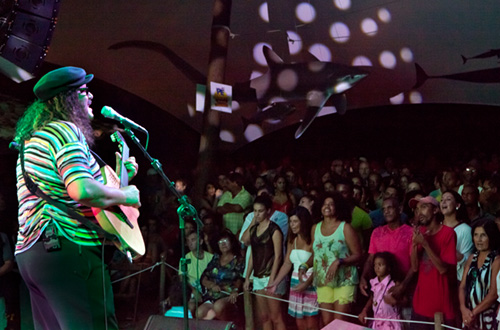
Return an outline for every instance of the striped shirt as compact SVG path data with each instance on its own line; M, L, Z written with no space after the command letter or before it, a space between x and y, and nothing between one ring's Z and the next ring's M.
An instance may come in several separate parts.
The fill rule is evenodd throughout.
M24 154L26 172L30 177L46 195L73 208L86 217L96 222L91 209L74 201L67 193L67 186L75 180L86 178L95 179L103 184L103 180L98 163L92 155L83 134L75 124L63 121L55 121L48 124L42 129L33 133L32 138L25 143ZM54 223L59 230L59 234L80 245L100 245L99 236L95 231L89 229L57 208L31 193L26 187L21 167L20 159L18 159L16 168L17 182L17 193L19 205L18 217L19 227L15 255L27 250L39 239L43 231L50 222Z

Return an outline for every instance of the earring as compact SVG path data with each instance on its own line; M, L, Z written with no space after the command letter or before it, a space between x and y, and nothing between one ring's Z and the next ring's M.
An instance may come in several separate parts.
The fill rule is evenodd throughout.
M459 208L460 207L456 207L457 212Z

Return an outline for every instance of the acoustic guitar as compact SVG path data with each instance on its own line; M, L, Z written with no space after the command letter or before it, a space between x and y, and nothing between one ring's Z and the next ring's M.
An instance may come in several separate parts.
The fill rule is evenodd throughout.
M118 205L104 209L92 208L93 213L99 224L106 232L115 236L114 242L118 249L125 254L130 260L138 258L145 254L145 246L141 231L138 223L139 209L129 206ZM128 185L128 174L125 167L124 161L129 158L129 149L122 136L118 131L112 134L111 139L118 144L121 154L121 162L120 179L110 166L106 165L100 169L106 186L117 188L123 187Z

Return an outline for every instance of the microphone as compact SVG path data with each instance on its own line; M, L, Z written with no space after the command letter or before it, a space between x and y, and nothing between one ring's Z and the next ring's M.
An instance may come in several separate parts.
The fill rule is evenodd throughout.
M108 106L104 106L101 111L101 113L104 117L117 121L121 124L127 128L135 129L143 132L147 134L148 134L148 131L144 128L138 124L131 120L121 115L112 108Z

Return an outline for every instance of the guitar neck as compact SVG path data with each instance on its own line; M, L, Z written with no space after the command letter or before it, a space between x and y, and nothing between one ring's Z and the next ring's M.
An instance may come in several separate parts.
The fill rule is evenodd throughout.
M128 185L128 173L125 166L125 159L126 161L129 157L129 150L127 145L123 146L122 153L121 155L122 159L120 166L121 166L121 172L120 179L121 187L129 186Z

